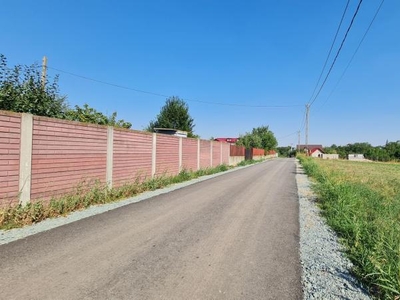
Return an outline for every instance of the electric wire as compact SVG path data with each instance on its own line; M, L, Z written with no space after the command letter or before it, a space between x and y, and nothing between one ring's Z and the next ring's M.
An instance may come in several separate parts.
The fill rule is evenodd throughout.
M309 102L314 97L315 93L316 90L319 84L326 67L327 64L332 51L337 38L338 34L340 30L345 16L350 2L350 0L347 0L347 3L342 15L340 22L337 29L333 40L329 51L318 79L311 96Z
M282 139L286 139L285 138L289 137L298 133L298 131L296 131L294 132L289 134L282 137L276 138L280 140Z
M328 73L327 73L323 82L314 98L310 103L309 101L309 106L311 107L318 97L326 82L333 68L340 53L347 38L349 32L352 27L352 26L357 15L363 0L360 0L357 7L355 12L348 27L344 37L333 61L329 69Z
M47 66L47 68L59 72L83 79L111 86L118 88L132 91L151 95L166 98L171 97L168 95L142 90L108 82L96 79L81 75L66 71L53 67ZM241 104L231 103L215 102L199 100L190 99L184 98L183 100L190 102L194 102L213 105L227 106L238 107L261 108L284 108L297 107L302 106L301 104L283 105L255 105Z
M327 102L336 90L344 76L351 64L355 56L356 55L369 31L377 16L380 11L383 4L385 0L382 0L369 25L365 32L356 49L346 67L340 77L335 86L329 95L320 107L323 107Z

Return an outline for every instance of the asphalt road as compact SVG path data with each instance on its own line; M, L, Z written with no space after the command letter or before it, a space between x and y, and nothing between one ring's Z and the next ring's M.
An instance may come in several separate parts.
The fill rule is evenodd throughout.
M7 299L302 299L299 249L298 199L295 178L295 164L293 159L276 159L192 185L145 201L130 205L0 246L0 299Z

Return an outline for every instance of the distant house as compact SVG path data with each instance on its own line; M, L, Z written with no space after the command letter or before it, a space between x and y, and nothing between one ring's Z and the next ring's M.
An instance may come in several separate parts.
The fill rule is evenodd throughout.
M236 144L236 143L238 139L239 138L215 138L214 140L216 141L229 143L230 144Z
M323 147L322 145L314 144L303 145L299 144L301 145L297 145L296 149L298 152L302 152L306 153L310 156L317 157L322 157L322 154L324 154ZM314 154L314 155L311 154L315 153ZM318 148L318 152L317 150ZM321 156L318 156L319 155Z
M363 154L348 154L348 160L355 161L361 161L365 160L365 158Z
M188 132L175 129L167 128L154 128L154 132L164 134L176 136L181 137L187 137L187 133Z
M324 154L324 150L323 152L322 148L314 148L309 151L309 156L314 157L322 158Z

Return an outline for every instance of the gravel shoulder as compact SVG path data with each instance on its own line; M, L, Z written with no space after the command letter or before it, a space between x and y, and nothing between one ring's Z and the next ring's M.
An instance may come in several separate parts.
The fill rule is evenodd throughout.
M311 192L310 182L304 172L298 160L296 163L297 167L296 178L298 188L299 200L300 242L300 255L303 272L302 273L302 279L304 299L371 299L367 292L351 274L352 263L345 256L336 234L329 227L321 216L320 211L317 205L315 195Z

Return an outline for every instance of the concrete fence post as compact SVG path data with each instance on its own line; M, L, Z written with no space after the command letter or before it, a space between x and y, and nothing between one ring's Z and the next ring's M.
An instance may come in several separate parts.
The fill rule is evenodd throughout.
M197 142L198 142L197 145L197 170L200 170L200 153L201 155L200 148L200 139L198 139Z
M182 170L183 158L183 142L182 137L179 137L179 172L183 171Z
M223 144L224 143L220 142L220 162L221 166L223 162Z
M157 137L156 133L153 133L152 153L152 178L153 176L153 179L156 174L156 159L157 141Z
M213 141L210 141L210 167L213 167Z
M21 116L21 125L20 148L20 157L19 180L19 203L24 206L30 202L31 192L31 186L32 164L32 155L33 133L33 115L24 113Z
M110 190L111 189L113 185L113 137L114 129L112 126L108 126L107 129L107 151L106 170L106 180L107 186Z

